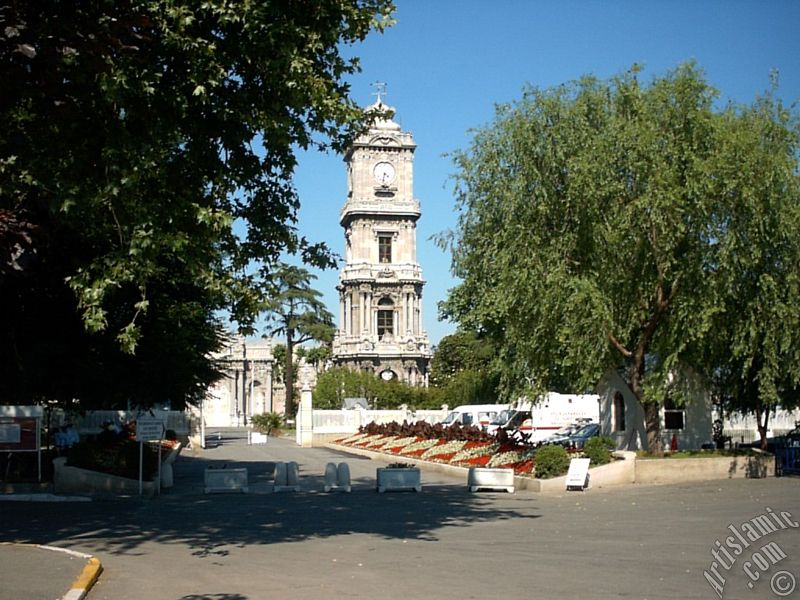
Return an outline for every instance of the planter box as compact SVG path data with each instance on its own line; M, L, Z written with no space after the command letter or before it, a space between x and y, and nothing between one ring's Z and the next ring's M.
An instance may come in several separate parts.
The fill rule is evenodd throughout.
M253 445L257 445L266 444L268 439L268 434L256 431L249 431L248 434L249 438L248 440L249 444Z
M56 494L101 495L139 495L139 480L132 479L66 465L66 457L60 457L53 460L54 468L54 490ZM155 481L143 481L142 486L142 495L153 496L155 489Z
M514 470L510 468L497 468L471 467L468 472L468 479L467 484L471 493L480 489L504 490L509 493L514 493Z
M411 468L379 468L376 470L377 490L380 493L387 491L412 490L418 492L422 490L420 472L419 468L413 467Z
M246 468L235 468L231 469L223 468L206 468L204 474L204 493L232 492L248 493L248 476Z

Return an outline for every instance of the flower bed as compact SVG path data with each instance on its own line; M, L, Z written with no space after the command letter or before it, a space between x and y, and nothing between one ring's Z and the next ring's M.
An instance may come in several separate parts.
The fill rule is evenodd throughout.
M502 444L489 436L470 431L464 437L470 439L449 439L436 437L442 430L412 426L403 427L393 424L384 428L379 427L368 427L356 434L334 441L338 444L399 456L464 467L512 468L517 475L533 475L535 461L534 451L524 446L517 446L506 441ZM413 432L418 435L407 435ZM433 437L423 437L427 434Z

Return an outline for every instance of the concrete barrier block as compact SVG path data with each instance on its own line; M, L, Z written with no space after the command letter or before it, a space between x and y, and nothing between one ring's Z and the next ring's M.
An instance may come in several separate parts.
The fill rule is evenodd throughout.
M337 468L335 463L329 462L326 466L325 470L324 483L324 490L326 493L331 491L338 486L337 472Z
M349 466L347 463L343 462L339 464L337 470L337 484L339 488L346 492L351 492L351 478Z
M204 472L204 490L205 494L212 493L237 492L248 493L248 473L246 468L206 468Z
M298 482L298 466L296 462L284 463L286 462L277 462L275 470L275 479L273 491L278 492L295 491L299 491Z

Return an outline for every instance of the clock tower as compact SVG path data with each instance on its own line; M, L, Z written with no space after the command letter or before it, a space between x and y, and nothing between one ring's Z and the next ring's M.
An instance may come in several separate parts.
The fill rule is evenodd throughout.
M336 364L373 373L385 380L397 379L413 385L427 385L429 364L431 356L428 337L422 325L422 293L424 282L416 254L416 224L421 214L419 201L413 198L413 156L416 146L411 135L393 121L394 109L384 104L378 93L378 100L365 111L379 113L367 132L356 139L345 155L347 170L347 197L339 218L345 234L345 263L339 277L340 320L333 344L333 359Z

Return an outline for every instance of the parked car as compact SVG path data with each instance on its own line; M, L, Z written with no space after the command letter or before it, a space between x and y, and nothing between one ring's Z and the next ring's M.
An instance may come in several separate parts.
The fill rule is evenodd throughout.
M578 432L582 428L591 422L591 419L585 418L587 419L580 419L573 423L563 427L542 441L541 445L556 444L561 444L567 440L571 436Z
M589 439L600 435L600 425L596 423L590 423L582 427L576 432L560 443L566 447L569 447L581 450Z

